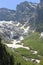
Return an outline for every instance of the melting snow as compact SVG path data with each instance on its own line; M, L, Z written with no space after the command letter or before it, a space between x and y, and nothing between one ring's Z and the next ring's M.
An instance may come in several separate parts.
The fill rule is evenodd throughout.
M17 26L21 25L20 24L19 21L16 25Z
M30 27L28 25L28 27L24 29L24 33L27 33Z
M31 59L31 61L36 63L40 63L40 60L36 59Z
M43 37L43 32L41 32L41 37Z
M15 43L20 43L20 41L15 40L11 43L13 44L5 44L9 47L14 48L24 48L28 50L31 48L23 46L23 42L22 45L18 44Z
M24 40L23 36L19 36L21 37L19 38L21 41Z
M32 50L30 51L34 53L32 54L37 54L39 52Z

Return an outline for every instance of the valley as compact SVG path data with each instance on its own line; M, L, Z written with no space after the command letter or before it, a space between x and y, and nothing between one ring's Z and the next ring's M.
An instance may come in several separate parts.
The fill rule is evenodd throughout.
M43 65L43 1L41 0L40 1L40 3L36 3L28 2L26 1L21 3L17 5L16 10L12 10L5 8L0 8L0 65Z

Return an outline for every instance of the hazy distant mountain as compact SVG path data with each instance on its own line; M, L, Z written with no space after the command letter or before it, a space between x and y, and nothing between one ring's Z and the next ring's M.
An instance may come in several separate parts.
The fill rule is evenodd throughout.
M15 11L14 10L10 10L6 8L0 8L0 19L1 21L4 20L8 21L13 20L14 22L15 18Z

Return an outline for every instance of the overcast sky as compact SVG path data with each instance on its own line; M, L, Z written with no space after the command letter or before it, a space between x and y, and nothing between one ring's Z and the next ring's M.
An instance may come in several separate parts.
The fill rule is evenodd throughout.
M39 3L39 0L0 0L0 8L5 8L14 9L15 11L17 4L21 4L19 3L26 1L30 2Z

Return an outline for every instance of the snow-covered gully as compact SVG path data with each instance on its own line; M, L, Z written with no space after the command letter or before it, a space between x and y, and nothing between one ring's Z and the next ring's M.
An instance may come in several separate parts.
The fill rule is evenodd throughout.
M23 46L23 43L20 44L22 45L16 43L20 43L20 41L15 40L11 43L13 44L5 44L9 47L14 48L24 48L28 50L31 48Z

